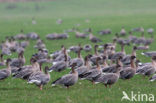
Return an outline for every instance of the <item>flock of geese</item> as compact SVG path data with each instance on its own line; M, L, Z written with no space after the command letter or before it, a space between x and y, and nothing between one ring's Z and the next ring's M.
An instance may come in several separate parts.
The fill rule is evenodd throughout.
M70 72L57 79L50 84L53 86L60 85L64 86L68 88L78 82L78 80L88 80L94 84L101 83L105 85L110 87L118 81L118 79L124 79L124 80L133 78L136 75L141 75L151 77L149 76L154 75L148 80L152 81L156 80L156 51L144 52L141 54L151 58L151 62L146 63L142 63L137 57L136 51L141 50L148 50L150 45L154 41L153 34L154 30L151 28L147 30L148 34L152 36L150 38L146 38L143 33L145 33L144 28L135 28L128 32L123 27L120 32L115 34L112 42L103 44L104 45L99 45L95 44L93 48L89 43L83 46L80 44L66 48L63 44L60 50L53 53L49 55L49 53L43 41L36 33L23 34L23 30L21 30L21 34L14 36L7 36L4 41L1 42L0 66L6 66L6 69L0 69L0 80L4 80L10 76L13 78L19 78L25 80L29 83L38 86L41 91L45 84L49 83L50 79L50 72L61 72L67 69L71 70ZM30 65L25 65L26 61L24 55L25 49L29 44L29 40L36 40L36 45L34 45L34 48L38 49L38 52L32 55L30 59ZM103 41L93 35L91 28L88 29L88 34L80 32L78 29L72 29L72 30L77 38L84 38L89 37L90 40L95 43ZM51 34L47 35L47 39L57 39L68 38L67 34L62 34L61 36L57 34ZM5 60L2 58L7 55L8 56L14 52L18 54L18 58L9 58ZM108 35L113 32L109 29L99 31L99 35ZM125 49L126 46L131 46L129 45L133 44L131 54L126 54ZM73 52L77 54L77 58L71 58L68 52ZM137 37L132 34L135 32L141 33L141 37ZM88 53L84 58L81 55L82 50ZM121 46L121 51L116 51L117 44ZM50 63L52 67L45 66L43 69L43 64ZM90 54L92 50L94 50L94 54Z

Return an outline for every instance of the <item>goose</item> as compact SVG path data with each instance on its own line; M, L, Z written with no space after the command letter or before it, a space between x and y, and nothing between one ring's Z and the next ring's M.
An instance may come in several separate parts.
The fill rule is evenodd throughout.
M63 20L61 19L59 19L55 22L58 24L62 24L63 22Z
M103 83L105 85L106 89L108 84L111 89L111 85L115 84L118 80L120 76L120 69L121 69L120 65L116 65L115 69L116 69L117 72L115 73L106 73L101 75L96 81L96 83Z
M62 50L60 51L61 52L55 55L53 55L53 64L54 66L57 62L64 61L65 61L65 54L67 57L67 59L68 63L71 59L71 58L68 54L68 50L65 49L67 48L62 47ZM54 58L54 56L55 56L55 57Z
M150 57L156 56L156 51L151 51L149 52L142 52L141 54L145 56Z
M13 74L13 78L20 78L26 80L28 80L29 76L33 73L39 71L40 71L40 67L39 64L38 64L36 59L32 58L31 57L31 61L30 59L32 65L22 66L24 67L22 67Z
M23 48L25 48L29 45L29 41L27 40L25 41L20 42L20 46Z
M85 46L84 44L83 50L87 52L90 52L92 50L92 46L88 44L86 44Z
M56 37L56 39L65 39L69 37L70 36L66 33L61 33L63 34L58 34Z
M114 69L118 66L116 65L120 65L121 68L123 65L121 61L122 59L122 57L120 57L116 59L116 64L113 64L109 66L104 66L106 67L102 68L102 72L105 73L116 73L117 71L117 69Z
M94 55L90 56L90 58L89 58L93 65L96 65L96 59L101 56L99 54L97 50L97 48L100 46L96 45L94 47ZM99 63L102 64L103 63L102 60L99 60Z
M105 29L107 30L103 30L99 31L99 34L102 35L111 34L113 32L109 29Z
M71 46L69 49L69 50L74 52L77 53L78 53L78 52L81 47L81 45L80 42L78 46Z
M48 34L46 35L46 39L51 40L53 40L57 38L57 33L52 33L54 34Z
M61 45L61 50L57 51L54 52L49 55L54 59L55 59L60 55L64 55L64 47L65 49L64 45Z
M145 76L149 76L155 73L156 71L156 56L153 56L152 59L152 63L148 63L137 70L136 74L141 74Z
M113 43L105 43L107 44L107 48L110 49L112 48L116 49L116 45L117 39L115 37L113 40Z
M47 65L45 68L45 73L41 72L34 73L34 74L29 77L28 82L29 83L31 83L32 85L32 83L36 85L40 88L41 91L43 86L43 85L47 84L50 80L50 74L48 73L48 69L49 69Z
M83 77L83 73L84 74L90 70L91 66L91 65L88 60L88 56L86 56L85 59L85 64L82 66L75 69L76 72L77 70L79 78ZM69 72L72 73L72 71Z
M0 66L5 66L6 64L4 60L3 59L3 54L0 54Z
M154 30L153 28L148 28L150 29L147 29L148 34L153 34Z
M60 72L64 70L68 67L68 60L66 59L68 59L66 54L64 55L65 57L64 56L65 60L64 61L60 61L55 64L51 67L49 68L49 72L56 71L56 72Z
M34 25L38 23L37 22L33 16L32 21L33 26Z
M129 67L122 68L122 70L120 72L120 78L126 80L124 79L129 79L133 77L135 75L137 68L134 61L136 57L135 56L131 56L131 66Z
M154 38L153 34L152 36L151 34L151 38L147 39L145 39L144 43L143 41L144 46L147 46L150 45L152 42L153 44Z
M129 65L131 62L131 56L135 56L136 58L136 53L137 47L135 45L132 50L132 51L131 55L125 55L122 60L122 63L125 65Z
M145 46L137 46L137 50L148 50L149 48L149 46L147 45Z
M21 33L16 35L16 36L13 37L18 40L22 40L26 39L26 36L23 32L23 30L21 30Z
M126 46L123 44L121 44L121 52L117 52L115 53L113 52L110 56L109 58L113 64L114 60L115 60L120 57L122 57L122 58L126 55L124 47Z
M78 79L78 72L76 71L75 70L76 63L75 62L72 66L72 73L71 74L67 74L59 78L52 82L52 86L59 85L60 85L64 86L68 88L76 83L77 83Z
M70 68L74 63L76 63L76 67L79 67L83 65L84 63L84 61L82 57L81 56L81 52L82 48L80 48L77 54L78 54L78 57L71 60L70 60L69 64Z
M84 73L82 78L85 79L89 80L90 81L94 84L95 84L95 81L100 77L101 73L102 73L101 68L99 64L99 60L102 58L98 57L96 60L96 65L97 65L96 69L90 69L88 72Z
M6 63L7 67L6 69L0 69L0 80L4 80L5 79L11 75L11 69L10 65L11 59L8 58Z
M80 31L75 30L75 34L76 38L86 38L87 36L87 34L79 32Z
M43 41L44 40L41 40L39 39L34 47L34 48L41 49L45 49L46 47L46 46Z
M37 33L33 32L26 34L27 38L32 40L36 40L40 37L39 36Z
M12 67L19 67L19 68L23 66L25 63L25 58L23 54L25 53L23 52L22 52L18 54L18 58L16 58L12 59L12 61L10 65Z
M102 42L101 41L101 40L95 36L90 32L89 37L90 41L94 43Z
M123 26L120 32L121 37L122 36L125 36L126 35L126 31Z
M156 74L152 76L149 80L152 82L156 80Z

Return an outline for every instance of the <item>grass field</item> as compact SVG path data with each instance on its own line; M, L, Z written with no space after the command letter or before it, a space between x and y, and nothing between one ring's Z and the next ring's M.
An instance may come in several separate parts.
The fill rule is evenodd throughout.
M103 43L110 42L115 32L119 32L119 31L123 25L128 32L131 28L143 26L146 29L151 27L155 29L156 25L156 0L54 0L50 2L35 2L15 3L11 4L7 3L0 3L0 41L4 40L5 36L10 35L15 35L19 33L20 29L24 29L24 33L33 32L38 33L45 42L48 49L51 52L58 50L63 43L67 47L72 45L76 45L79 43L84 44L88 43L94 45L87 39L76 39L74 33L70 33L70 38L63 40L58 40L48 41L44 38L46 34L56 32L60 33L64 31L63 30L72 28L76 24L81 24L79 28L80 30L84 30L86 28L91 27L94 34L102 39ZM43 91L40 91L36 86L32 85L28 85L27 82L19 79L15 79L9 78L4 81L0 81L0 103L120 103L122 96L122 91L126 91L130 96L130 92L133 91L136 93L141 92L139 93L156 94L156 82L150 83L147 78L143 78L138 75L128 81L120 80L111 88L105 88L103 84L93 85L87 81L80 81L75 85L69 89L62 88L58 87L51 87L51 82L66 73L68 73L68 70L61 73L57 73L55 72L51 73L51 80L49 84L44 87ZM33 49L33 45L35 45L35 41L31 41L31 45L26 49L25 56L27 60L27 64L29 64L29 60L31 55L38 50ZM97 35L97 31L106 28L110 28L114 32L110 35L104 36ZM149 62L151 58L147 58L140 55L141 51L137 51L138 57L142 62ZM64 21L61 25L57 25L56 21L59 17ZM33 26L31 22L33 16L36 18L37 24ZM156 50L155 41L151 46L150 50ZM127 54L131 52L131 47L126 47ZM88 23L85 23L86 18L92 22ZM10 5L15 7L10 9L8 8ZM76 57L76 54L71 54L72 57ZM82 54L83 56L88 55L83 52ZM17 57L17 54L15 54L11 57ZM129 101L124 101L124 103L129 103ZM136 33L135 35L141 36ZM146 34L147 38L148 36L147 32ZM117 50L121 50L118 47ZM148 103L146 102L140 102L143 103Z

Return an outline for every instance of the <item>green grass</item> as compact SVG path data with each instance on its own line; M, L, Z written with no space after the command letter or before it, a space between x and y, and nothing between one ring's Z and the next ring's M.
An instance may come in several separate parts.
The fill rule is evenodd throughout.
M56 0L49 2L38 2L16 3L12 4L6 3L0 3L0 41L4 40L5 36L9 35L15 35L19 33L20 29L24 29L24 33L33 32L38 33L45 42L48 49L51 52L58 50L63 43L67 47L72 45L76 45L79 43L84 44L88 43L94 45L87 39L75 39L74 33L70 33L70 38L66 40L58 40L48 41L44 38L46 34L56 32L60 33L67 29L72 28L76 24L82 24L78 29L82 30L89 27L93 28L93 33L102 39L103 43L110 42L113 37L115 32L119 32L119 31L123 25L128 32L131 28L143 26L146 29L151 27L155 28L156 20L156 0ZM51 87L51 82L64 74L68 73L68 70L61 73L51 73L51 80L49 84L44 87L43 91L40 91L37 87L33 85L29 85L23 80L9 78L3 81L0 81L0 103L58 103L120 103L122 96L122 91L125 91L130 94L131 91L143 93L151 93L156 95L156 82L150 83L147 78L143 79L142 76L136 76L130 80L126 81L120 80L110 89L106 89L103 84L93 85L87 81L80 81L75 85L69 89L58 87ZM27 60L27 64L29 64L29 60L31 55L38 50L33 49L33 45L35 45L35 41L30 41L31 45L26 49L25 56ZM111 28L113 32L111 35L103 36L98 36L97 31L106 28ZM140 55L141 50L137 52L138 56L137 57L143 62L149 62L151 58L147 58ZM31 21L32 16L36 18L37 24L32 26ZM59 25L56 24L56 20L59 18L63 19L63 24ZM155 41L151 46L150 50L156 50ZM17 7L14 9L7 9L8 5L14 5ZM126 47L127 54L131 52L131 47ZM86 18L92 22L88 23L85 23ZM39 9L36 9L35 5L39 5ZM17 53L12 56L17 58ZM77 54L71 54L73 58ZM137 32L135 35L141 36ZM88 55L83 52L83 56ZM124 103L129 103L129 101L124 101ZM148 36L147 32L146 34L147 38ZM121 50L118 47L117 50ZM146 101L141 103L147 103Z

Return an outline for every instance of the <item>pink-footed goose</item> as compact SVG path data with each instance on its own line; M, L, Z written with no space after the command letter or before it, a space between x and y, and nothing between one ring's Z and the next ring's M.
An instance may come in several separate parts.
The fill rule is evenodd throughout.
M10 68L11 59L7 59L6 66L7 64L7 68L5 69L0 69L0 80L4 80L5 79L11 75L11 66Z
M34 74L29 77L28 82L28 83L32 83L38 86L38 88L39 86L41 91L43 86L43 85L47 84L50 80L50 74L48 73L48 69L49 69L47 65L45 68L45 73L41 72L39 74L39 72Z
M77 63L72 64L72 73L71 74L67 74L63 76L52 82L52 86L59 85L60 85L64 86L68 88L76 83L77 83L78 79L78 74L76 70L75 72L75 68L76 64Z

